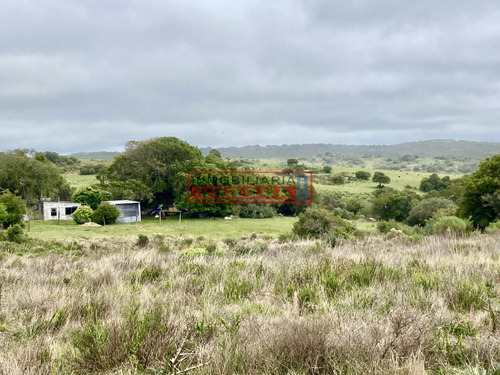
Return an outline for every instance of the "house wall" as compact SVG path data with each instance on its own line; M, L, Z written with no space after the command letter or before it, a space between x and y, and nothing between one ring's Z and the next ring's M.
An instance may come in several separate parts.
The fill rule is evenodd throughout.
M42 210L41 215L43 220L57 220L58 218L61 220L73 220L71 215L82 203L66 202L42 202Z

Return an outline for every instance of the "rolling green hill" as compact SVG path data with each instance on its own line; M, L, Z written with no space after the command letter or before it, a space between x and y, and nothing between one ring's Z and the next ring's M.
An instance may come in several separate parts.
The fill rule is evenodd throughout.
M111 160L116 156L120 155L122 153L120 152L99 151L97 152L84 152L74 153L67 156L71 156L76 158L80 160Z
M223 157L238 158L287 158L308 157L328 153L361 156L374 156L383 157L400 156L410 154L422 157L432 157L443 156L464 157L478 159L482 159L500 153L500 143L486 142L457 141L453 140L431 140L429 141L410 142L393 145L358 145L312 144L276 145L262 146L258 145L239 147L217 148ZM209 152L212 148L200 148L204 154Z

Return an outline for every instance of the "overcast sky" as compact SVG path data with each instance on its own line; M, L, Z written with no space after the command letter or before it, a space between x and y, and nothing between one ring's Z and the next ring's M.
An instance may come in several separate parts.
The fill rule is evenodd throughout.
M500 142L500 1L426 0L302 0L162 0L0 0L0 152L16 148L31 148L65 153L102 150L121 151L128 140L142 140L160 136L176 136L196 146L230 146L307 143L390 144L408 141L443 138Z

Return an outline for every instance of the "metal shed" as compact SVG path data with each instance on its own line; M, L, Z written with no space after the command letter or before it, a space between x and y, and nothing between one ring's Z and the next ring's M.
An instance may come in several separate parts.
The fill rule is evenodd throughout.
M119 223L126 223L141 222L141 213L140 202L136 201L126 200L113 200L111 201L105 201L101 203L108 204L116 206L120 213L120 215L115 222Z

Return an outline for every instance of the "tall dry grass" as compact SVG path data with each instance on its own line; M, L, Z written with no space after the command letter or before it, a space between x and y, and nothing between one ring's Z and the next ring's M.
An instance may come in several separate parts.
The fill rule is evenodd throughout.
M500 364L500 286L499 235L475 235L467 238L445 237L426 237L414 243L398 237L390 239L378 236L343 242L332 248L320 241L281 241L256 235L242 239L226 239L217 243L203 238L135 237L65 242L32 242L27 245L3 244L1 249L0 298L0 374L213 374L494 374Z

